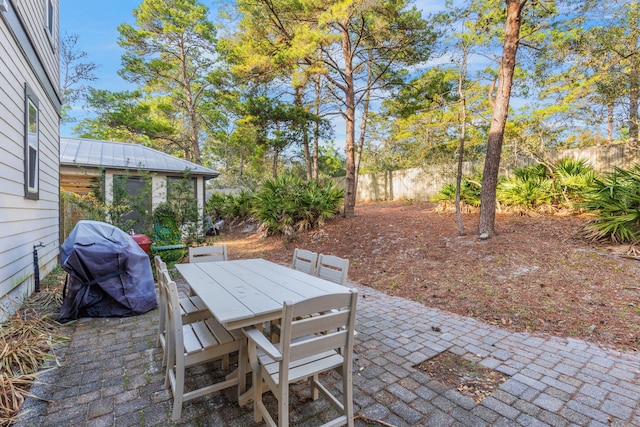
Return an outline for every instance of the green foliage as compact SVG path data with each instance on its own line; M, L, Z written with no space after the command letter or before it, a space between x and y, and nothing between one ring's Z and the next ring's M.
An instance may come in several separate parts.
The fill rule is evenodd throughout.
M615 168L612 172L606 173L603 177L594 179L592 187L585 195L585 200L581 205L592 213L594 220L586 226L586 235L593 240L636 243L640 238L640 165L635 165L630 169Z
M522 167L513 169L514 176L524 181L540 178L548 178L547 169L544 164L533 164Z
M583 200L585 192L591 187L595 175L593 169L588 165L586 160L562 159L552 165L534 164L514 169L512 178L499 177L497 191L497 200L505 206L524 208L526 210L533 210L548 207L576 209ZM463 177L461 184L461 199L466 205L480 206L481 182L483 177L477 174L470 177ZM455 202L455 184L445 184L433 200L438 202L451 203Z
M573 209L578 208L579 204L584 201L584 195L587 190L591 188L595 178L595 173L592 167L588 165L587 160L561 159L555 164L554 175L554 181L556 193L556 203L563 206Z
M143 117L163 127L161 137L171 133L171 141L182 149L186 159L201 164L200 139L206 132L203 116L208 108L207 104L215 104L211 99L211 90L215 85L219 57L216 52L216 28L209 18L209 9L196 0L143 0L134 11L135 25L121 24L118 28L119 34L118 43L125 51L122 57L123 68L118 73L126 80L137 85L146 96L145 101L152 105L162 105L154 110L159 116L147 115ZM158 134L146 133L148 137L155 138Z
M533 164L513 170L513 177L501 181L497 188L497 199L506 206L516 206L533 210L541 206L550 204L553 199L553 180L548 177L546 167L541 164Z
M172 147L175 153L175 143L170 143L171 147L164 147L168 142L176 140L177 127L171 109L166 105L167 101L159 98L152 100L148 99L141 91L132 91L112 92L107 90L90 88L86 97L88 108L96 113L96 117L82 120L73 130L81 137L119 141L135 142L154 146L162 151L171 152L168 148Z
M74 193L65 191L61 191L60 196L61 207L63 223L62 227L63 239L66 239L79 220L92 220L106 222L106 206L102 201L93 194L81 195Z
M182 234L179 226L178 213L174 208L176 205L166 202L157 205L153 212L153 220L154 222L151 236L153 243L151 255L160 255L163 261L168 263L178 261L184 256L185 248L165 249L157 249L157 247L177 245L181 243L181 238Z
M233 196L220 192L213 192L210 196L206 203L206 212L213 218L219 218L223 217L223 206L228 196Z
M333 144L327 144L327 145L319 147L318 161L319 171L321 176L334 177L341 177L346 175L345 167L345 159L344 154L339 151Z
M152 238L155 245L171 245L180 243L181 237L180 229L176 220L177 214L172 204L167 202L163 202L156 206L153 213L153 218L154 222Z
M207 202L207 212L214 218L224 218L233 221L241 221L249 219L252 214L254 199L254 193L249 190L242 190L237 194L226 194L218 192L212 194Z
M129 170L125 170L124 175L114 176L113 183L113 198L111 203L105 203L108 218L110 223L118 227L127 232L133 229L137 232L147 233L151 226L150 220L151 202L151 185L152 177L144 171L140 171L140 175L135 178L143 180L143 186L139 193L134 195L130 191L127 187L128 181L134 178L131 174Z
M468 205L476 207L480 207L481 187L482 176L477 174L471 177L463 178L461 182L461 189L460 193L461 201ZM434 202L455 202L456 196L456 184L445 184L433 199Z
M199 213L195 191L195 181L190 176L189 172L185 171L183 177L178 179L172 178L167 178L167 202L170 206L174 216L174 220L183 237L186 241L195 240L199 237L199 225L202 219Z
M540 206L550 204L553 199L553 179L526 173L504 181L499 184L497 190L497 199L502 203L508 206L517 206L529 209L535 209Z
M291 239L297 231L324 225L325 221L333 217L337 214L344 197L344 191L329 182L322 184L314 182L305 182L298 178L290 176L282 176L275 179L267 180L256 193L253 210L253 214L260 224L260 230L264 235L281 234Z

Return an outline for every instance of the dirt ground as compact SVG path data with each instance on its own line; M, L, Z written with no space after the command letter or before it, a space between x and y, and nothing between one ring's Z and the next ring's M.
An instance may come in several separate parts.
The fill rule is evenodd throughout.
M351 219L336 218L319 230L299 233L294 241L288 242L276 236L261 239L250 225L226 226L215 241L227 244L230 259L261 257L285 264L290 263L294 248L299 247L322 253L333 254L350 260L349 279L392 295L405 297L432 306L516 331L543 332L561 336L580 338L615 348L636 351L640 348L640 261L624 255L630 247L597 245L581 238L580 229L589 220L573 216L548 216L496 215L496 236L486 241L479 241L476 236L478 214L463 214L466 236L459 238L454 213L437 213L431 203L390 202L386 203L361 203L356 206L356 217Z

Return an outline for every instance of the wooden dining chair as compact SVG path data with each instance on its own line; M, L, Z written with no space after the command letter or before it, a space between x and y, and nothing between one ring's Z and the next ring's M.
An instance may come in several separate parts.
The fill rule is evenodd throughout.
M156 254L154 261L158 286L159 313L158 336L157 342L163 350L163 367L166 366L168 357L166 340L167 342L167 280L171 280L165 263ZM178 301L183 325L205 319L212 316L202 300L197 296L181 296Z
M170 387L173 397L172 421L177 421L181 416L182 406L185 401L234 386L238 386L239 390L244 390L246 381L246 339L240 330L229 331L212 317L183 325L176 283L169 278L168 272L164 271L167 293L167 341L168 357L165 384ZM226 376L224 380L186 392L185 387L186 370L190 367L204 363L219 360L224 362L224 358L235 352L239 353L237 370Z
M266 421L267 425L283 427L289 426L289 384L305 379L309 380L314 401L319 397L319 391L336 409L341 416L324 425L338 426L343 425L354 426L352 379L352 368L353 348L355 337L352 332L355 324L357 293L356 289L350 289L346 292L319 296L295 303L285 302L282 311L281 331L279 343L275 346L256 326L242 329L248 338L248 353L251 366L255 422ZM342 402L319 381L319 373L336 370L342 377ZM277 398L277 425L264 404L262 398L265 385Z
M315 275L316 266L318 257L318 253L307 250L296 248L294 251L291 268L311 275ZM276 342L279 332L279 318L270 322L270 329L272 337L272 341Z
M315 252L313 252L308 250L296 248L294 251L291 267L296 270L304 272L312 275L315 274L317 260L319 255Z
M346 259L331 255L319 254L315 275L322 278L336 283L342 285L346 284L349 265L349 261Z
M192 263L200 262L217 261L227 261L227 245L208 245L210 246L189 247L189 262Z

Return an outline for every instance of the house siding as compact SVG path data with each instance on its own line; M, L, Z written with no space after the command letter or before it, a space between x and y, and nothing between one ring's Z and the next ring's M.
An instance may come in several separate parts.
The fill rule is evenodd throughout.
M34 272L33 257L34 245L42 242L45 246L38 249L40 276L43 277L57 265L59 252L59 135L60 105L58 75L58 1L54 1L55 19L55 35L52 39L46 34L45 21L45 0L29 0L21 1L9 0L9 12L0 12L0 321L13 312L34 289ZM24 136L25 82L39 100L39 177L38 181L39 195L37 200L26 199L24 191ZM29 45L20 45L26 41Z

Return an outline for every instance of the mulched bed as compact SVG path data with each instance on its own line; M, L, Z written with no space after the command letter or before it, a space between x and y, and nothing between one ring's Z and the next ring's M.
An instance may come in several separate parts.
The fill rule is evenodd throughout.
M509 376L492 369L483 366L476 362L468 360L463 357L453 353L445 351L430 359L426 360L419 364L414 366L434 379L450 387L458 390L461 394L470 398L477 403L481 403L485 398L489 396L503 383L509 378Z

